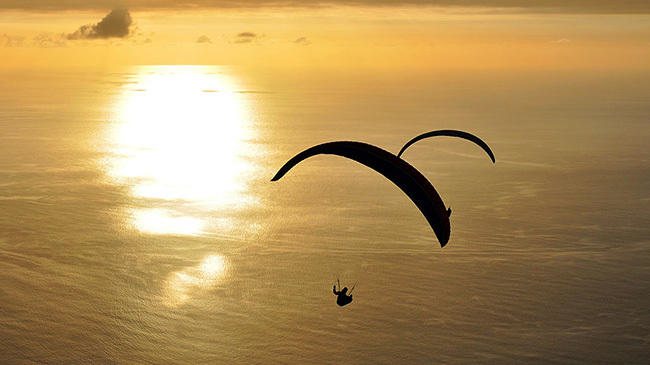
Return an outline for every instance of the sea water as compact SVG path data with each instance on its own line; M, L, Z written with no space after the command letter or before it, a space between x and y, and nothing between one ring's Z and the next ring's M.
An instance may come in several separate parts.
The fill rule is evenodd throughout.
M650 359L650 148L650 74L613 71L470 71L466 72L382 71L264 71L211 66L141 66L101 72L3 71L0 78L0 362L6 363L514 363L647 363ZM429 179L452 210L450 243L442 249L423 216L405 194L382 176L357 163L335 156L317 156L302 162L278 182L269 181L286 160L311 145L336 140L364 141L396 153L413 136L433 129L461 129L482 137L496 154L496 165L476 146L464 140L442 137L417 142L403 156ZM354 289L354 303L340 309L331 290L337 282Z

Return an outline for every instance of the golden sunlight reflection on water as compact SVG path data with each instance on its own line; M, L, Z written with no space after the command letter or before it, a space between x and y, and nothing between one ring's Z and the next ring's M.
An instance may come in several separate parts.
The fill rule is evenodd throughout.
M137 208L127 209L131 225L140 231L153 234L180 234L191 235L204 233L208 224L205 217L222 208L253 204L253 199L246 196L246 173L252 169L250 162L243 158L245 142L252 134L245 103L237 88L236 79L217 67L201 66L139 66L130 82L124 84L113 117L116 122L111 130L109 176L119 183L127 185L133 198L138 201Z
M225 258L220 255L209 255L198 266L188 267L170 274L166 282L166 287L165 304L172 307L184 304L195 294L200 291L209 289L218 283L220 279L224 277L227 270L227 264Z
M174 216L174 212L162 209L141 209L139 210L134 210L131 214L134 224L140 231L155 234L197 234L201 233L203 226L203 222L201 219L184 216Z

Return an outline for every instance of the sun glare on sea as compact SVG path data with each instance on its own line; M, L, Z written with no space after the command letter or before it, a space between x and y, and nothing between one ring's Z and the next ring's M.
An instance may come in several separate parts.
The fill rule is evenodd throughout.
M148 66L138 68L131 82L125 84L115 111L116 126L112 129L110 176L129 187L133 197L140 200L139 207L131 212L131 223L139 230L150 233L173 234L198 234L204 230L206 212L230 205L246 205L245 186L240 179L252 166L242 157L246 139L250 137L251 131L242 94L237 92L236 79L216 67L200 66Z
M220 255L211 255L204 258L200 264L196 266L187 267L178 271L171 273L166 282L165 293L165 302L169 307L174 307L185 303L203 290L208 290L216 285L226 274L228 265L224 257Z

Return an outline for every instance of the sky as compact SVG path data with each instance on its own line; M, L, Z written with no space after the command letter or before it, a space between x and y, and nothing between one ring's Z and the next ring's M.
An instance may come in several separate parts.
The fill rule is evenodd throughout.
M471 0L450 1L385 0L331 1L172 1L168 0L110 1L83 1L5 0L0 3L0 48L3 54L0 64L4 68L109 68L113 66L139 64L219 64L257 67L326 68L437 68L508 69L513 68L610 69L647 69L650 64L650 2L641 1Z
M592 0L588 1L582 0L331 0L327 1L319 0L259 0L255 1L245 0L202 0L198 1L168 0L133 0L129 1L99 0L90 1L82 0L3 0L0 4L0 8L34 10L83 10L87 9L98 10L117 7L128 7L135 10L170 9L213 9L236 8L251 8L268 6L285 7L312 7L336 5L381 6L410 5L431 5L488 8L518 8L533 11L549 12L606 13L650 13L650 2L635 0Z

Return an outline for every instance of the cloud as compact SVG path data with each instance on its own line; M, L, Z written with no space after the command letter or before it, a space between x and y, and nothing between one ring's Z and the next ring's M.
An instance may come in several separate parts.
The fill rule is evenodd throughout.
M205 35L201 35L196 39L195 43L212 43L212 42L209 37L208 37Z
M250 32L243 32L238 34L237 33L237 37L246 38L254 38L258 36L254 33Z
M300 37L293 41L294 44L302 46L306 46L311 44L311 42L308 38L303 36L304 37Z
M237 33L234 43L242 44L245 43L249 43L253 41L255 39L259 37L257 34L250 32L243 32L238 34Z
M41 47L61 47L66 46L66 41L61 34L40 33L40 34L32 38L32 44Z
M132 17L127 9L114 9L99 22L93 25L91 24L83 25L76 31L67 35L67 39L87 39L110 38L127 38L131 33Z
M25 37L23 36L19 36L4 34L0 34L0 46L9 47L17 47L22 46L25 39Z
M180 9L212 9L235 8L284 7L313 7L333 5L360 6L400 6L405 5L428 6L454 6L484 8L502 8L532 12L583 13L650 14L650 1L644 0L496 0L301 0L231 0L227 1L219 0L129 0L129 8L138 11ZM17 9L43 11L66 10L97 10L109 8L115 4L115 0L1 0L0 9Z

